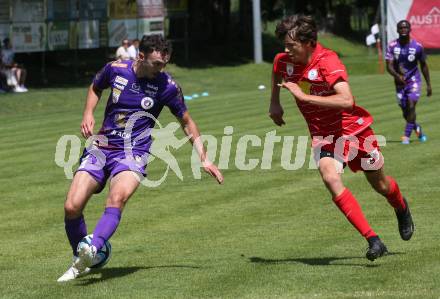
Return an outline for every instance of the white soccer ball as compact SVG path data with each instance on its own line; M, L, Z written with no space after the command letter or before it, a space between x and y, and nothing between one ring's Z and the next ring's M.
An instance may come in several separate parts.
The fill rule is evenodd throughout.
M109 241L106 241L102 248L98 250L97 255L100 255L101 257L102 258L98 259L102 261L94 265L90 266L90 268L100 268L104 266L110 260L111 256L112 247ZM86 246L91 246L93 237L93 234L90 234L86 236L78 243L77 252L82 247L88 245Z

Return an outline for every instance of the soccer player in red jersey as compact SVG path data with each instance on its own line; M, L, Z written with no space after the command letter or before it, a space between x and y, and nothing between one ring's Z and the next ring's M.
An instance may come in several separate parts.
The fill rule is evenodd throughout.
M383 158L374 133L370 126L373 120L369 112L355 104L350 88L346 69L335 52L325 48L317 42L317 27L311 16L293 15L283 19L276 27L276 36L284 42L286 52L276 55L273 67L271 100L269 114L276 125L281 126L285 123L283 119L283 109L280 103L280 87L287 89L294 97L299 109L307 122L312 139L313 150L323 182L331 194L334 202L348 220L368 242L367 258L372 261L387 253L387 248L368 223L355 197L343 183L341 175L344 166L348 165L352 171L363 171L368 181L375 190L385 197L396 213L400 235L403 240L409 240L413 233L414 227L408 203L402 195L396 182L392 177L385 175L383 168Z

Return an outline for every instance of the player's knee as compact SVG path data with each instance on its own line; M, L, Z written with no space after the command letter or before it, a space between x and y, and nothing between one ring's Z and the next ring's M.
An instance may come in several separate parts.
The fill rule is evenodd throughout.
M382 195L384 195L388 194L388 186L386 182L382 180L373 184L372 185L375 191Z
M107 206L117 207L119 208L123 208L124 205L128 198L123 194L121 193L112 193L111 195L110 193L107 199Z
M76 205L74 201L70 200L66 200L65 204L64 205L65 216L69 218L74 218L81 215L82 212L81 207L81 206L77 204Z
M327 175L323 175L322 177L323 181L327 187L331 190L334 190L339 188L342 186L342 182L339 176L334 174L331 174Z

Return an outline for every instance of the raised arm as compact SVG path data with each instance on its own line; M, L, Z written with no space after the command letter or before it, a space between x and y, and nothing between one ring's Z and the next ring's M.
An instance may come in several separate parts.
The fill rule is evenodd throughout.
M81 133L85 139L93 135L93 131L95 123L95 119L94 118L93 113L101 96L102 91L94 86L94 84L91 84L88 90L86 101L83 113L83 119L81 125Z
M197 151L205 171L209 174L216 179L219 184L223 183L224 179L222 174L217 167L217 166L210 162L206 154L206 151L200 138L200 133L196 124L187 110L180 119L180 117L177 118L179 121L185 134L189 137L191 142Z

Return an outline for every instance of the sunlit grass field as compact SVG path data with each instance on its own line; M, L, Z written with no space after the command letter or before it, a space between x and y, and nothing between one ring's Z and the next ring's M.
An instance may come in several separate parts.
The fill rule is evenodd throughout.
M187 145L173 152L183 173L183 182L171 172L164 183L157 188L140 187L126 207L118 230L112 238L113 256L108 265L93 274L65 284L57 284L56 279L69 267L71 252L64 233L63 202L70 182L54 161L56 143L62 135L78 135L86 88L32 90L28 93L0 95L0 184L1 194L0 249L0 298L314 298L440 298L440 292L440 200L440 149L439 113L440 109L440 72L432 72L433 98L423 96L417 108L419 121L430 139L424 145L414 140L408 147L400 144L404 123L396 102L391 78L386 75L351 76L351 85L358 104L367 108L375 118L374 128L377 134L385 135L387 143L383 148L387 173L395 177L411 205L417 230L410 242L400 241L394 213L383 198L372 191L361 173L354 174L347 170L343 178L361 204L371 224L385 242L391 254L372 263L365 258L366 243L351 226L333 204L316 171L308 168L308 155L304 167L294 171L286 171L280 166L281 143L276 144L271 170L261 169L262 146L248 147L247 159L259 159L260 164L252 171L240 171L235 167L236 141L245 134L258 135L263 141L266 133L276 129L278 136L308 136L306 125L288 93L283 90L282 97L287 125L278 129L268 117L269 89L257 90L259 84L269 85L271 65L265 64L190 70L171 66L171 70L187 95L208 91L210 96L188 101L188 106L202 133L216 136L219 148L225 125L234 129L229 168L224 170L225 184L221 186L205 174L200 181L193 177L190 161L191 147ZM84 212L90 233L102 213L106 190L93 197ZM149 167L150 179L159 178L165 170L165 164L155 161ZM102 119L106 98L103 99L95 113L98 126ZM165 109L159 120L164 126L175 118Z

